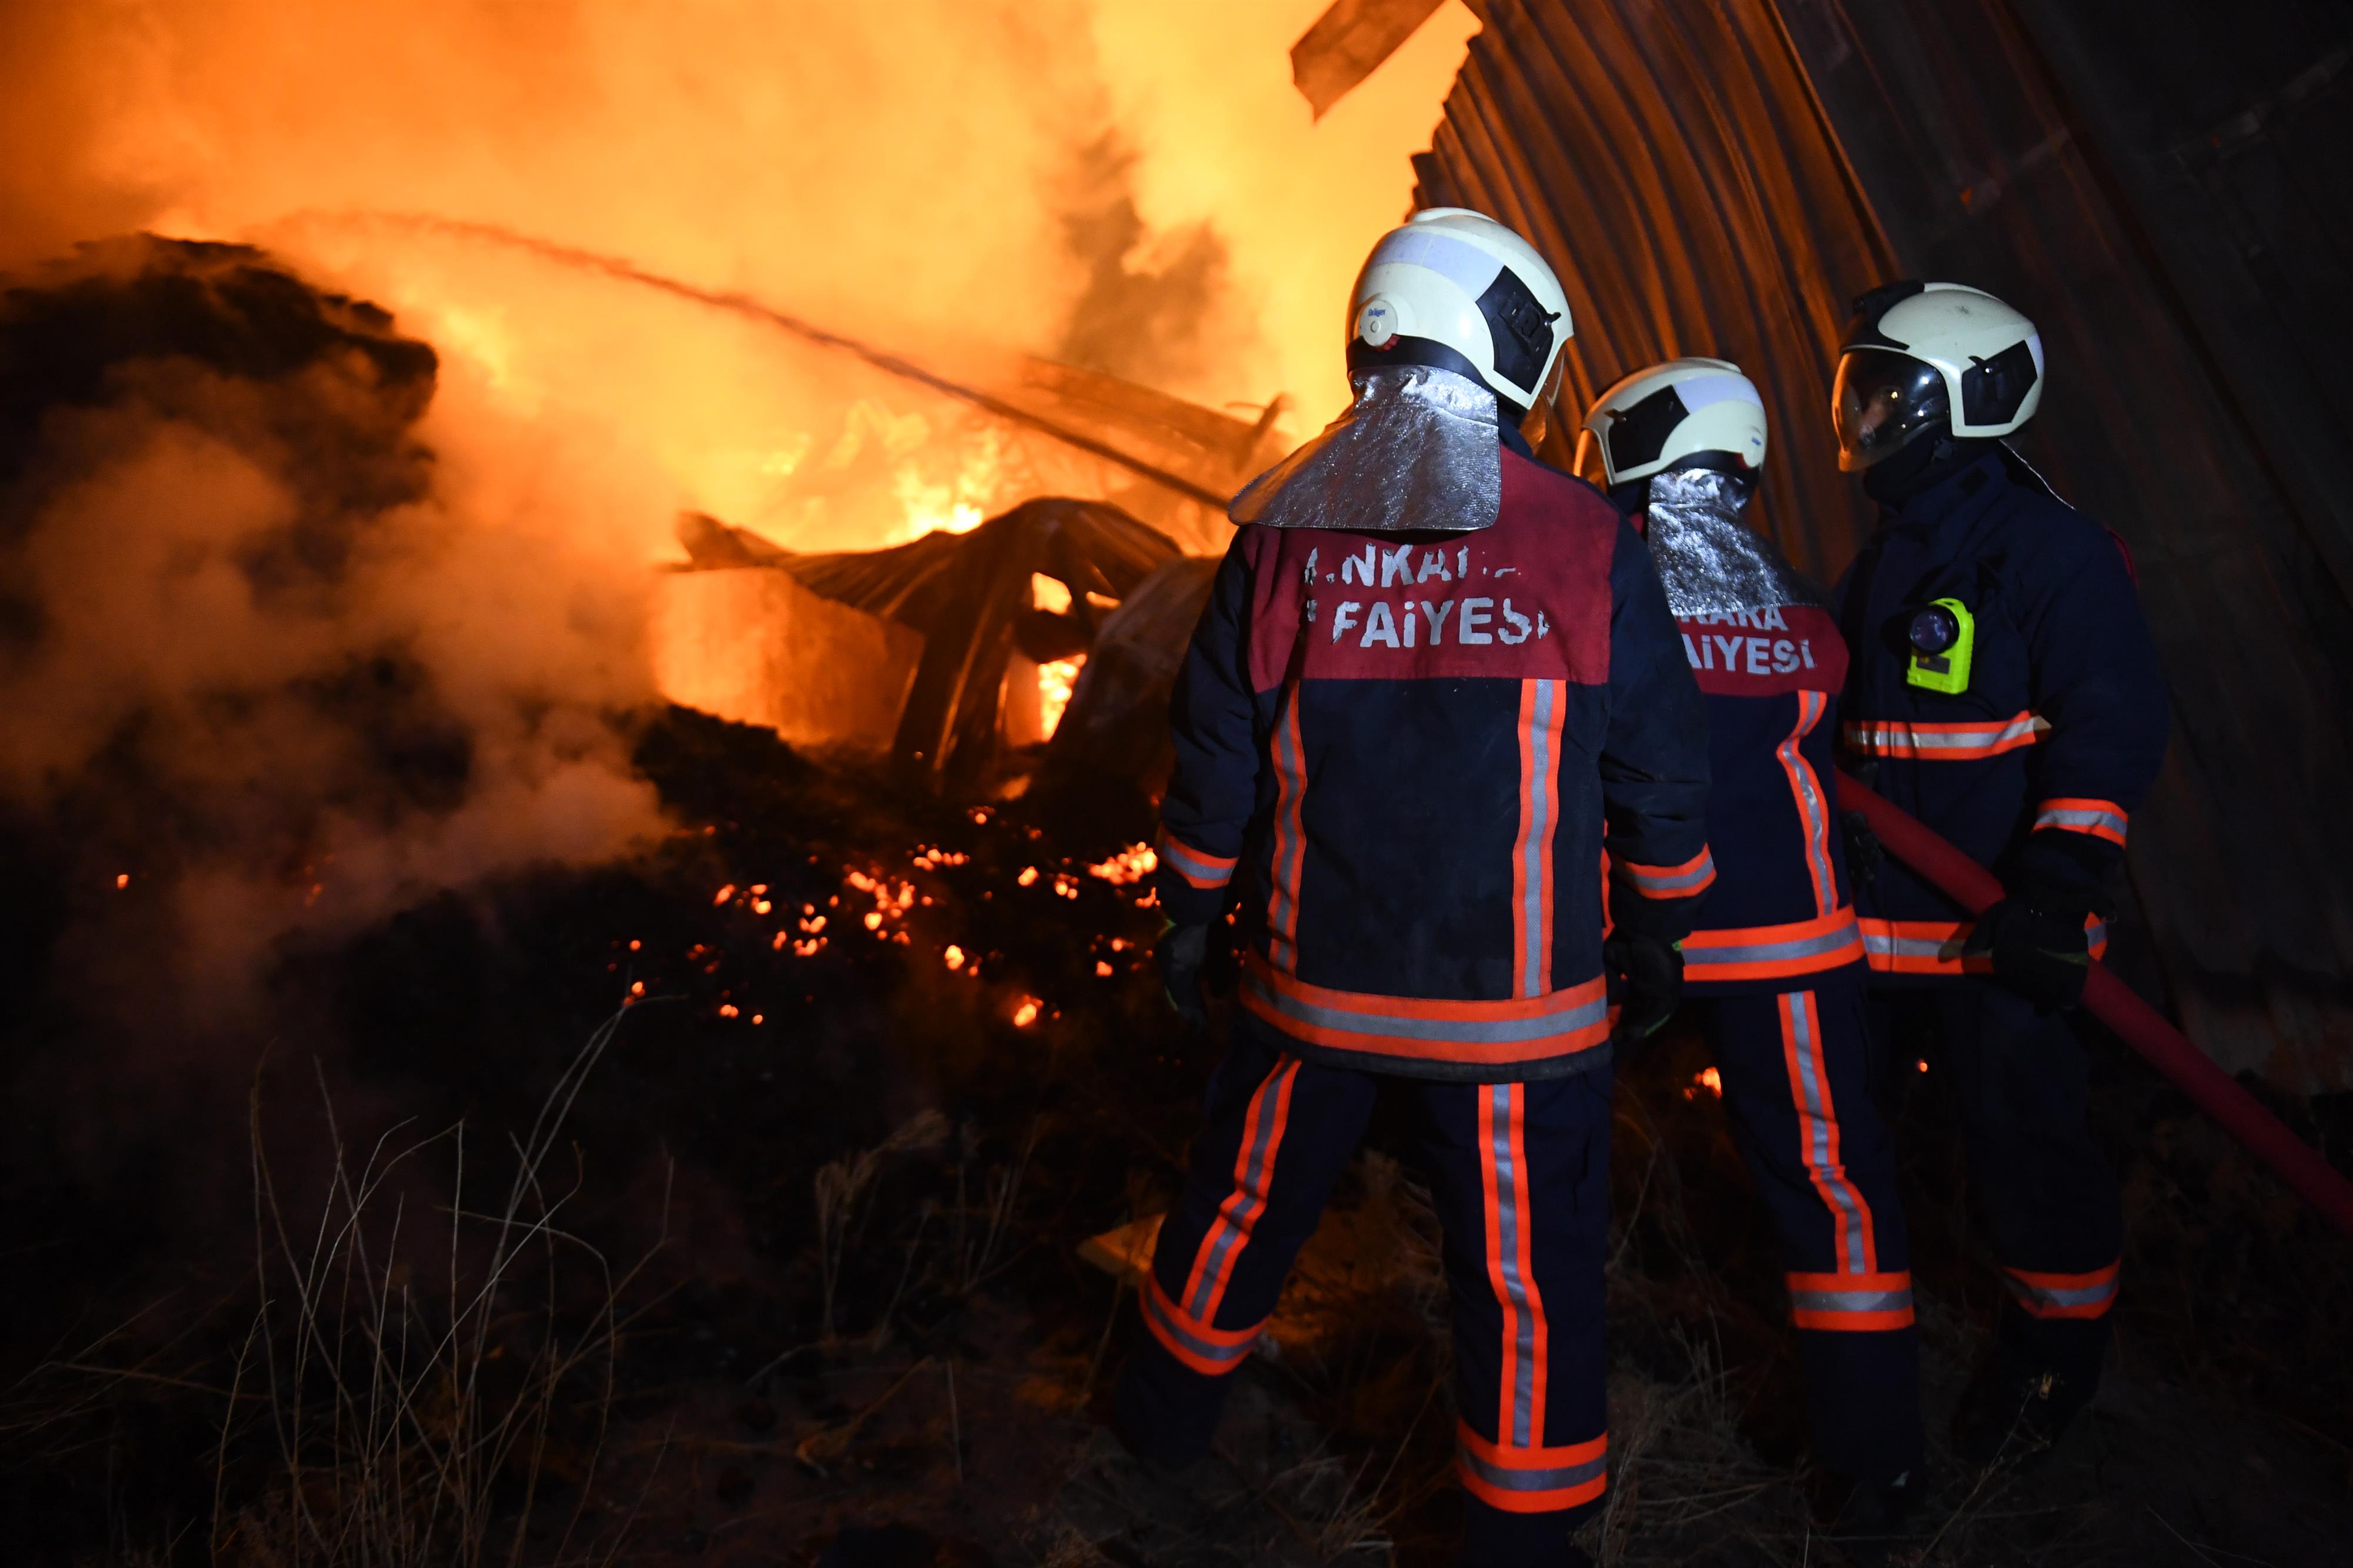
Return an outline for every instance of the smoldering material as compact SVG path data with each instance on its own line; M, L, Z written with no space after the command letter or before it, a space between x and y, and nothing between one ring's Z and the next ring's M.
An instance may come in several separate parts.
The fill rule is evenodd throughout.
M1492 392L1457 373L1426 366L1387 366L1351 374L1356 395L1350 408L1318 435L1242 489L1227 511L1236 524L1382 532L1477 531L1493 525L1500 511L1502 477L1496 398Z
M1775 545L1742 521L1746 488L1734 476L1705 470L1656 474L1651 480L1646 538L1671 609L1677 617L1789 605L1825 606L1826 595L1788 563Z

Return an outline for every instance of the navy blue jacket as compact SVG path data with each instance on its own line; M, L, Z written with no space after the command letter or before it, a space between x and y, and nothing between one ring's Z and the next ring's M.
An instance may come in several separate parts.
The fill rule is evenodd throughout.
M1644 542L1594 488L1506 448L1499 520L1482 531L1409 537L1244 527L1223 562L1173 698L1176 769L1164 804L1158 897L1179 923L1217 919L1236 873L1247 950L1241 999L1250 1019L1295 1053L1397 1074L1499 1082L1573 1073L1606 1061L1609 1022L1602 969L1604 847L1620 924L1679 939L1714 874L1704 835L1707 782L1705 716Z
M2052 496L2011 457L1998 449L1913 497L1883 524L1839 584L1838 608L1852 656L1841 737L1847 753L1874 768L1877 791L1999 873L2013 892L2030 884L2058 887L2095 901L2123 856L2129 818L2158 773L2169 730L2167 691L2121 543L2098 525ZM1959 954L1971 928L1961 910L1891 858L1858 893L1868 958L1879 974L1925 976L1984 972L1988 961ZM1936 598L1957 598L1975 616L1976 644L1968 689L1949 695L1907 683L1909 625L1915 612ZM2105 934L2093 921L2094 951Z
M1731 994L1804 988L1813 976L1861 964L1864 957L1836 812L1834 763L1840 693L1849 660L1834 620L1826 609L1792 604L1680 619L1683 651L1704 697L1710 745L1708 835L1719 875L1684 945L1686 985L1695 994Z

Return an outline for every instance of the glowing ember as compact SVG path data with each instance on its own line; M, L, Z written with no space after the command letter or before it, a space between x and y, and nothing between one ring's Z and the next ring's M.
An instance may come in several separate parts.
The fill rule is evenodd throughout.
M1694 1080L1695 1084L1705 1089L1711 1095L1720 1098L1722 1093L1721 1077L1716 1067L1709 1066L1702 1070Z
M764 1016L756 1013L752 1016L751 1022L754 1026L762 1026L765 1022Z
M645 993L645 984L641 981L632 983L629 993L633 996L641 997Z
M1103 863L1088 865L1087 870L1090 875L1115 885L1126 885L1140 881L1156 868L1156 853L1148 844L1137 843L1113 855Z
M1016 1027L1027 1027L1036 1020L1040 1009L1040 1003L1036 998L1025 998L1013 1014L1012 1022Z
M642 945L641 941L634 939L629 942L628 945L630 952L636 952L640 951Z
M866 928L871 931L879 931L883 922L883 917L880 911L870 911L862 917Z
M1039 873L1034 866L1023 869L1016 879L1018 886L1025 888L1031 886L1039 879Z
M1068 658L1047 662L1039 667L1041 727L1045 737L1051 738L1070 701L1084 658L1082 654Z
M731 900L734 896L736 889L733 884L728 884L720 889L714 896L713 907L723 906Z
M129 873L121 873L115 878L115 887L120 890L127 888L131 879Z
M1915 1064L1918 1072L1925 1074L1929 1070L1928 1063L1924 1059L1918 1059Z
M1095 972L1098 977L1110 977L1113 973L1113 966L1106 961L1098 960L1095 965Z
M779 931L776 934L772 943L772 950L780 951L784 948L789 939L789 932L783 931Z
M739 1016L739 1009L734 1004L723 1004L718 1008L719 1016L724 1018L733 1018Z
M944 951L944 957L946 967L953 972L962 968L965 960L965 954L959 945L950 944Z

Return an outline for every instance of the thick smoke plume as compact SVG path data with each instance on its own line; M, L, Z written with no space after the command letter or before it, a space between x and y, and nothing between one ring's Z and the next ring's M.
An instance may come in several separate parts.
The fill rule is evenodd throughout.
M421 437L436 387L438 356L374 306L318 291L262 253L246 247L135 238L84 246L74 258L16 279L0 304L0 794L76 907L64 957L90 993L160 1019L183 1001L230 999L283 932L347 929L419 892L522 864L608 855L660 827L649 789L629 774L619 717L647 700L630 582L602 582L564 542L575 497L546 486L480 515L498 489L470 481L475 453L435 451Z

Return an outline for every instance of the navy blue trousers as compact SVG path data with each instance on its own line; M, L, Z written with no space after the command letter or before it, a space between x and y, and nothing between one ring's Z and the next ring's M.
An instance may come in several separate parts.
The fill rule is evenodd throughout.
M1359 1142L1381 1089L1410 1096L1415 1162L1427 1179L1444 1229L1443 1261L1451 1296L1461 1478L1467 1494L1469 1551L1482 1563L1566 1562L1567 1531L1606 1488L1602 1269L1607 1251L1609 1069L1524 1084L1484 1085L1390 1077L1304 1061L1248 1028L1213 1077L1186 1188L1163 1226L1141 1304L1146 1336L1126 1372L1117 1403L1128 1441L1170 1464L1205 1453L1231 1381L1273 1310L1284 1278Z
M1873 1028L1883 1049L1915 1046L1933 1068L1929 1086L1948 1091L1959 1126L1974 1205L1989 1232L1995 1260L2009 1295L1997 1329L2030 1363L2066 1375L2087 1399L2099 1376L2118 1285L2123 1226L2119 1184L2089 1130L2089 1055L2071 1016L2038 1012L2033 1004L1993 982L1968 977L1927 987L1885 988L1872 993Z
M1859 973L1833 973L1810 988L1704 999L1694 1005L1715 1058L1736 1142L1777 1227L1805 1381L1816 1459L1851 1479L1886 1480L1918 1468L1924 1456L1916 1334L1905 1226L1897 1195L1893 1141L1870 1089L1872 1062L1864 988Z

